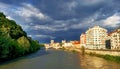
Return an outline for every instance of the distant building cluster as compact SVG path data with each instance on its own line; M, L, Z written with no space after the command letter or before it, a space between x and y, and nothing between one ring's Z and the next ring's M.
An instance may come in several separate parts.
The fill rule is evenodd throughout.
M70 41L62 40L61 43L55 42L53 39L52 41L51 39L50 44L45 44L45 47L48 48L53 48L57 49L62 48L80 48L80 41L76 41L76 40L74 41Z
M91 28L89 28L84 34L83 32L80 36L80 46L83 46L88 49L107 49L120 50L120 29L118 29L114 31L113 31L110 33L108 33L107 29L103 28L99 26L95 26Z
M115 30L109 33L108 33L107 29L103 28L99 26L95 26L91 28L89 28L84 34L83 32L80 36L80 41L75 41L77 40L73 41L70 41L62 40L61 43L56 42L53 40L50 41L50 44L45 44L45 47L48 48L57 48L55 49L64 48L81 48L82 46L86 48L87 49L109 49L116 50L120 50L120 29Z

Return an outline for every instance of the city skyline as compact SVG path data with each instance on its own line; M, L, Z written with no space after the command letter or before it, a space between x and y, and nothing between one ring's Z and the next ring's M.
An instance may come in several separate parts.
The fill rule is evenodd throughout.
M49 42L52 38L53 39L58 42L65 39L66 40L79 40L79 38L80 34L87 30L87 29L96 25L99 25L107 29L108 29L109 33L112 29L113 30L119 26L120 26L120 9L119 0L111 0L107 1L103 0L91 0L93 1L87 0L48 0L19 0L21 1L15 0L0 0L0 12L6 13L4 14L8 16L6 17L9 19L15 20L17 23L17 24L21 25L23 29L27 32L29 36L36 40L38 40L43 43Z
M58 49L62 47L66 47L70 48L68 47L73 48L81 48L83 47L87 49L93 49L108 50L120 50L120 28L116 29L115 30L108 33L108 30L102 27L98 26L92 26L94 27L90 28L80 35L80 39L78 41L76 40L70 41L62 40L61 42L57 42L54 40L48 41L50 42L49 44L45 44L45 47L49 48L53 48L52 47L56 49Z

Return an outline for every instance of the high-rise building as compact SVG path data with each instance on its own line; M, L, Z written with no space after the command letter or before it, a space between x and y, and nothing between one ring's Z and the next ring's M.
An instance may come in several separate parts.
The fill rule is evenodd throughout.
M114 31L110 34L111 48L111 49L116 50L120 50L120 29L118 29Z
M105 47L106 43L107 33L107 30L99 26L95 26L91 28L89 28L86 32L86 48L91 49L105 49L106 45Z

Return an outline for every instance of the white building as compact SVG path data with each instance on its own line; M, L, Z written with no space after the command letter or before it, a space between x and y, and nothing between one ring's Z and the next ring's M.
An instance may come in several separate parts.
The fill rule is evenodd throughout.
M51 40L50 43L53 44L54 44L54 40Z
M82 33L80 36L80 47L84 46L85 48L86 46L86 35Z
M54 43L54 44L53 48L57 49L61 48L60 43Z
M106 43L107 33L107 30L99 26L95 26L91 28L89 28L86 32L86 48L91 49L105 49L106 45L105 47Z
M112 39L110 39L111 43L111 49L116 50L120 50L120 29L114 31L110 34L110 38Z
M67 42L63 44L62 47L73 47L73 44L71 42Z
M62 44L66 43L66 40L62 40L61 44L62 42Z

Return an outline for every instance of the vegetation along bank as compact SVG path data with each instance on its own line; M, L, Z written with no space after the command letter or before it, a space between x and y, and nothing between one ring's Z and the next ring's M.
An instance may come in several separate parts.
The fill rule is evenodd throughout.
M21 26L17 24L16 23L15 21L11 20L10 20L7 18L6 17L3 13L0 12L0 62L12 59L18 57L34 52L40 49L41 46L44 46L42 45L40 45L38 41L32 40L32 38L27 36L27 33L24 31L23 30Z

